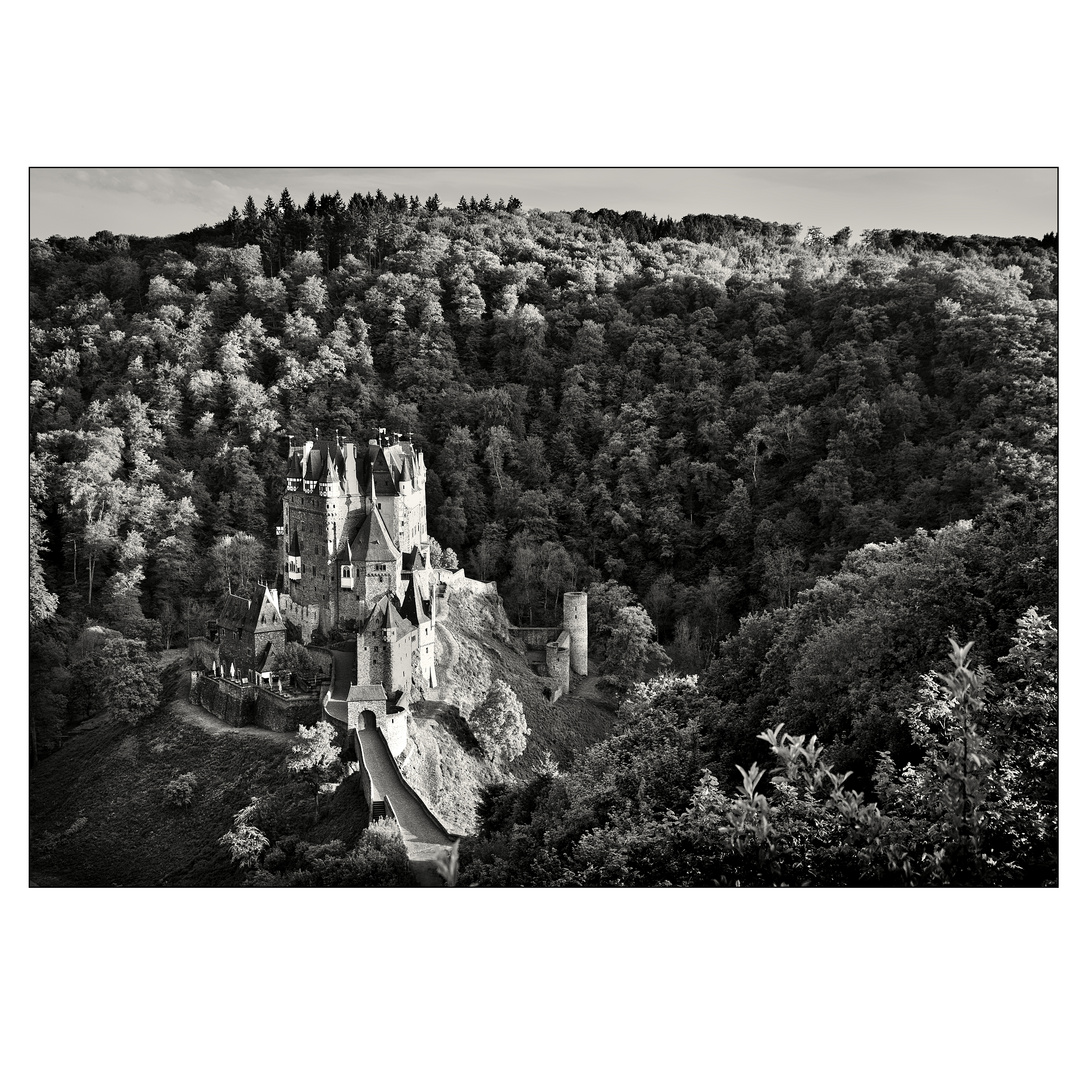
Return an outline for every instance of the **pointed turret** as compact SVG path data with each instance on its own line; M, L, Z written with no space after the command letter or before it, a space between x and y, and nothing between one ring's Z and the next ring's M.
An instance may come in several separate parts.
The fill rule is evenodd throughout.
M346 538L339 556L340 572L339 576L341 588L349 590L354 589L354 562L351 542Z
M416 628L399 610L394 600L388 595L382 597L375 605L366 623L363 631L365 635L378 634L383 641L396 642L408 637Z
M402 614L419 628L431 621L431 610L430 601L425 597L421 587L414 576L409 582L402 605Z
M303 478L303 461L302 448L297 448L290 454L286 476L287 491L297 491Z

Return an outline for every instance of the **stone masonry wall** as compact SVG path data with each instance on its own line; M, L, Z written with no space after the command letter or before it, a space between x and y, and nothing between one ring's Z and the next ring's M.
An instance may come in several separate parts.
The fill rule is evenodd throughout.
M333 660L333 654L330 649L320 646L312 646L310 645L306 647L311 658L316 664L318 668L320 678L329 678L331 673Z
M305 644L310 642L312 635L319 625L321 613L318 605L306 605L298 604L285 594L280 597L280 609L283 616L300 634L302 640Z
M255 723L256 719L256 701L259 690L253 686L242 686L225 680L203 675L197 679L190 692L190 700L226 723L237 727Z
M310 726L318 722L322 716L321 705L317 696L307 696L299 698L286 698L260 687L255 714L255 723L269 730L283 732L296 732L301 725Z

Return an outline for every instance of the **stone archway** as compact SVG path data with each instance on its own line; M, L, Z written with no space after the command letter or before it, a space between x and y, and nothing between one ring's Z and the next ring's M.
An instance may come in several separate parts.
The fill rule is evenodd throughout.
M374 713L370 710L364 709L360 715L360 730L374 730L376 727L376 718Z

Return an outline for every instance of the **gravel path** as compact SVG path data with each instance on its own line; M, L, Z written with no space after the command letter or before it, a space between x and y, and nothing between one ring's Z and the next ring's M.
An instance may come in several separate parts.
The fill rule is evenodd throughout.
M259 727L251 726L235 727L220 720L200 707L185 700L178 700L170 703L168 710L170 714L211 734L219 736L230 736L240 738L287 744L296 737L293 733L272 731Z

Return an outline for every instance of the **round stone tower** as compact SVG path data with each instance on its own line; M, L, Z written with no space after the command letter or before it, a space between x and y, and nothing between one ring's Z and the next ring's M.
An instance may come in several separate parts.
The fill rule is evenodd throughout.
M546 643L546 658L548 675L557 682L562 694L568 694L570 690L570 651L567 647L560 648L557 641Z
M587 592L567 592L563 594L564 614L564 628L570 632L570 666L574 673L581 675L588 675L588 635L587 612Z

